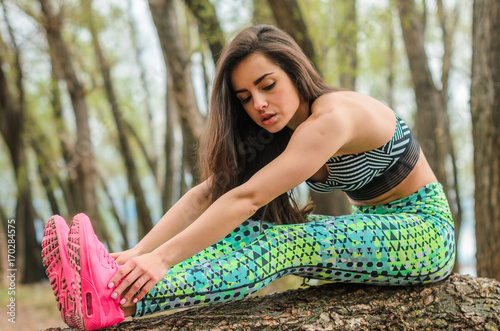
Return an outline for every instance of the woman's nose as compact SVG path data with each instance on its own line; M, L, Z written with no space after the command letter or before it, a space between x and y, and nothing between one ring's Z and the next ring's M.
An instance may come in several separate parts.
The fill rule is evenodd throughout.
M259 111L265 109L267 106L268 105L266 100L264 98L260 97L254 97L254 108Z

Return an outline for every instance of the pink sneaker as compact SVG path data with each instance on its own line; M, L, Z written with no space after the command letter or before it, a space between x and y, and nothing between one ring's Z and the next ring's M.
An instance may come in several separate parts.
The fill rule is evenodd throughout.
M110 299L113 289L109 289L107 285L109 281L119 268L118 264L109 255L105 247L98 239L94 232L89 218L85 214L81 213L74 217L68 240L68 250L75 290L75 300L77 304L75 310L75 320L79 329L94 330L116 324L124 320L124 313L120 308L119 304L120 298L114 299Z
M44 229L44 234L42 242L42 262L46 270L46 273L50 281L63 320L71 327L76 326L74 322L74 306L70 303L74 302L74 294L72 290L68 285L71 279L71 269L68 258L67 249L67 240L69 232L69 228L65 220L60 215L54 215L47 222Z

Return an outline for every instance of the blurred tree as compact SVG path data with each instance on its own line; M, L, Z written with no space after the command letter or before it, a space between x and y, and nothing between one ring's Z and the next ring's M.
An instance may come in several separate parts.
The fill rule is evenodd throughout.
M68 173L68 181L71 194L65 198L72 198L72 203L68 203L68 208L74 206L75 210L69 210L71 215L81 212L85 212L93 222L95 232L104 242L109 242L108 235L105 230L100 216L97 209L97 204L95 186L96 175L89 123L89 116L87 104L85 98L86 92L78 77L72 62L72 56L68 46L62 35L64 15L61 8L56 14L49 0L39 0L42 12L41 25L45 30L48 43L51 62L59 79L65 81L75 116L76 128L76 142L72 144L68 143L69 161L65 166Z
M104 81L104 86L109 104L111 109L116 126L122 156L124 160L128 183L133 193L136 207L138 224L138 235L139 239L145 236L153 227L150 211L146 203L144 192L142 188L136 163L127 136L127 127L123 117L115 91L115 87L111 78L111 70L106 60L99 40L98 33L93 17L91 5L91 0L82 0L82 4L85 11L86 18L92 38L97 61Z
M399 12L404 42L408 57L413 85L414 84L417 108L416 134L427 158L439 181L445 185L447 184L444 159L445 155L444 144L445 140L444 131L444 121L442 117L443 112L440 94L434 83L430 69L424 43L424 34L425 20L421 18L427 17L419 13L413 0L398 0L397 5Z
M308 28L304 19L301 9L297 0L268 0L268 3L272 10L274 18L279 26L292 36L303 51L311 60L319 71L321 71L317 57Z
M167 70L166 75L166 121L165 125L166 129L164 146L166 166L163 189L162 200L162 205L165 212L174 204L174 183L175 171L174 152L175 148L174 123L178 123L178 115L179 111L174 96L173 85L173 81L171 72ZM184 172L182 168L183 162L180 162L179 172L182 179L180 181L179 185L180 187L184 181ZM181 186L180 191L182 192L183 188Z
M149 148L143 143L134 127L128 122L126 122L129 131L134 137L140 146L148 165L156 180L157 186L161 189L161 181L158 171L158 157L156 149L156 143L154 138L153 121L153 110L151 106L151 93L147 79L146 67L141 59L141 53L143 52L143 48L140 44L139 40L139 31L133 13L133 0L128 0L127 5L127 19L130 31L130 39L133 49L135 63L139 69L140 85L144 93L143 103L145 115L147 119L148 137L148 144Z
M292 36L313 63L317 69L321 72L319 65L320 61L316 52L299 4L296 0L269 0L268 2L272 10L275 19L278 25ZM345 194L340 191L336 191L328 193L318 193L310 190L311 199L315 202L315 213L335 216L349 214L351 211L351 206ZM350 50L344 56L343 52L341 58L341 63L343 70L342 76L344 84L353 84L345 87L354 89L356 58L356 27L356 23L349 23L351 28L346 32L341 32L345 25L339 24L337 32L344 37L342 46ZM340 7L347 16L345 19L356 17L355 8L355 1L346 0L341 2Z
M197 166L197 147L204 125L204 120L198 109L195 96L190 69L191 65L188 55L182 40L178 25L177 16L173 0L149 0L149 5L151 13L158 35L163 55L167 70L172 76L173 86L172 90L174 94L166 96L169 98L173 97L176 102L179 114L183 137L183 158L186 162L187 168L192 175L194 183L198 180L198 176L196 172Z
M276 25L276 21L275 20L271 9L267 1L269 0L253 0L253 14L252 23L255 24L267 24Z
M438 0L438 16L443 37L442 43L443 53L441 72L441 89L437 88L434 82L424 44L424 35L427 19L427 13L424 1L423 13L419 13L414 0L398 0L397 4L405 46L408 58L412 80L414 86L417 106L416 123L416 133L424 153L439 182L443 184L452 208L453 217L455 222L457 240L461 222L461 205L456 162L452 139L449 128L449 119L447 111L448 97L448 79L451 66L452 40L456 25L456 16L459 9L455 9L455 15L452 19L452 24L447 24L447 15L444 10L442 1ZM451 159L453 174L452 179L447 174L445 161L448 155ZM456 262L455 271L458 271L458 262ZM453 184L453 191L449 185L449 182ZM458 253L455 260L458 261Z
M184 0L185 3L196 18L201 39L208 43L214 63L216 63L221 53L225 43L225 38L217 17L216 14L215 8L209 0Z
M335 43L336 50L339 55L337 58L337 65L340 75L339 79L340 87L355 91L355 85L357 73L357 56L358 32L359 28L357 22L356 1L350 0L341 0L333 2L336 9L336 16L334 20L334 25L336 34Z
M48 148L50 145L49 139L45 136L43 132L34 132L37 126L32 119L29 126L31 129L30 145L36 153L38 174L51 208L52 214L62 215L62 212L57 199L55 191L57 188L54 184L53 178L56 171L52 165L51 159L47 152Z
M477 276L494 278L500 281L500 243L498 239L500 235L500 133L500 14L500 3L495 0L475 0L473 8L473 50L472 61L471 106L474 152L475 187L475 206L477 249Z
M26 154L25 119L27 110L21 53L10 23L10 19L5 5L2 0L2 7L7 28L10 39L10 47L5 43L4 38L0 34L0 132L8 148L15 175L15 180L17 187L17 202L15 218L15 224L9 224L15 226L16 254L15 266L20 274L20 283L32 283L41 279L41 259L37 242L34 223L36 213L33 206L28 164ZM12 74L9 78L4 68L10 68ZM8 61L9 56L14 60ZM9 235L11 232L6 231Z

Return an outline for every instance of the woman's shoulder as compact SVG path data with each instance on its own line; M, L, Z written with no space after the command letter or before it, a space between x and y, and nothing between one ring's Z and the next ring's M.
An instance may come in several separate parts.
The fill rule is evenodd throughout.
M396 117L394 113L388 106L372 97L357 92L349 91L339 91L320 96L311 106L311 117L319 120L319 122L331 123L335 123L335 130L348 130L348 138L342 148L341 152L345 154L351 154L369 150L379 147L388 141L394 133L396 125Z
M354 109L362 110L364 109L371 110L382 109L386 111L391 109L386 105L380 101L370 96L358 92L347 90L341 90L327 93L320 96L311 104L311 111L318 110L324 110L332 109L330 110L346 108L353 110Z

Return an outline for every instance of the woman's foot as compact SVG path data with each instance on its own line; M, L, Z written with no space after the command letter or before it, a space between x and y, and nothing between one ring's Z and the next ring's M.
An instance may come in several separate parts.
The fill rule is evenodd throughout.
M113 325L118 323L124 320L124 313L120 308L120 298L113 299L110 297L113 290L106 287L109 281L119 268L118 264L109 255L103 244L99 241L94 232L89 218L84 214L79 214L74 217L68 239L68 251L72 274L72 285L75 289L75 297L76 305L75 309L76 323L80 329L93 330Z
M42 262L46 270L46 273L50 281L62 317L66 324L71 327L76 326L74 319L74 292L70 286L68 286L71 282L71 269L68 258L67 249L67 240L69 232L69 228L65 220L60 216L54 215L47 222L44 229L44 234L42 242Z

